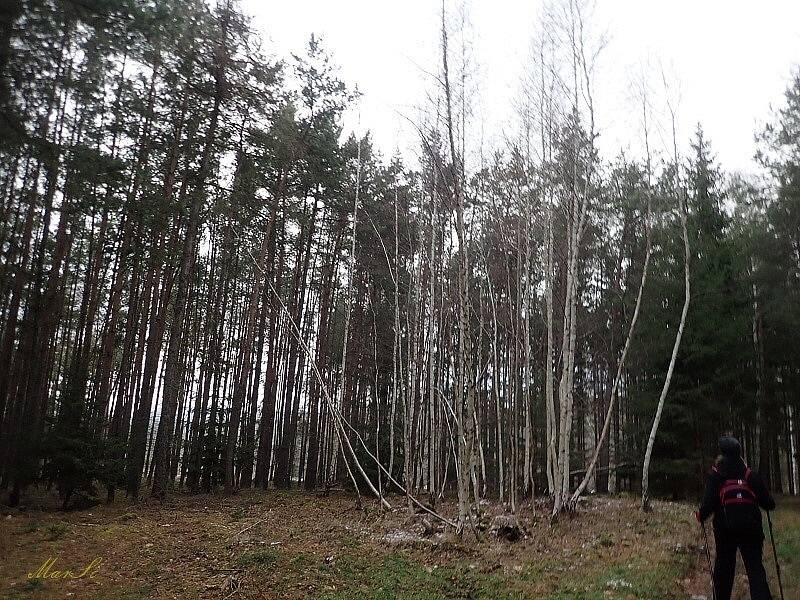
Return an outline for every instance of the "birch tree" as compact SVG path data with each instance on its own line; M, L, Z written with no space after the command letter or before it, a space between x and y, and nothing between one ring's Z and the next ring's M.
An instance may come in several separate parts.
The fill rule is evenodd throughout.
M642 475L642 487L641 506L643 510L649 510L649 474L651 457L665 402L668 394L689 308L691 296L690 287L690 252L689 237L687 225L687 211L685 195L681 191L681 186L679 176L679 158L677 146L676 119L676 108L673 102L669 97L669 89L667 89L667 106L669 111L672 135L672 144L674 168L674 190L680 206L679 210L684 252L684 302L669 363L649 436L643 462Z

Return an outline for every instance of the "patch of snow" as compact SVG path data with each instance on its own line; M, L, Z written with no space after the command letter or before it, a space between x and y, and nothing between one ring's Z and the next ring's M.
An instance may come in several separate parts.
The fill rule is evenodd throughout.
M408 531L400 530L394 530L383 536L382 540L389 544L393 545L416 544L424 541L416 534Z

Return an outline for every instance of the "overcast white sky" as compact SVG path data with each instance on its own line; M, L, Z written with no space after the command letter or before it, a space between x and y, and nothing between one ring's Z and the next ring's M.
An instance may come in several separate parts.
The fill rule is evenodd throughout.
M679 76L681 88L680 123L684 139L700 121L722 166L729 170L755 171L753 135L770 116L770 106L779 106L793 69L800 63L800 0L596 0L592 27L607 34L608 44L599 59L599 69L595 79L601 147L608 158L622 150L638 153L640 136L628 92L629 73L649 57L660 60ZM414 135L398 112L413 117L429 85L424 71L438 71L438 12L440 3L436 0L242 0L276 56L288 57L290 52L301 52L311 33L318 34L341 68L342 78L365 93L360 105L361 129L370 129L384 155L391 155L397 146L404 152L415 144ZM467 0L473 50L479 69L480 98L476 103L491 143L501 143L503 128L513 112L512 107L542 0ZM352 113L346 123L353 128L357 119Z

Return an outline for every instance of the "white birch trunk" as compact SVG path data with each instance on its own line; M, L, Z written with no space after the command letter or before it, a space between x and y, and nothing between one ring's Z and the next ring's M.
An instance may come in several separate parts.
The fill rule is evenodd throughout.
M649 510L649 469L652 452L666 398L669 388L684 328L690 302L690 251L687 227L687 219L685 201L682 201L681 221L684 244L685 261L684 268L685 298L679 325L667 373L659 399L644 458L642 474L642 498L641 505L643 510Z
M400 338L401 323L400 318L399 287L399 244L398 221L398 197L397 188L395 187L394 213L395 217L394 226L395 242L394 293L394 329L393 352L393 374L392 393L390 410L389 435L390 454L389 459L389 472L394 474L394 460L396 413L398 393ZM389 267L391 273L391 265Z

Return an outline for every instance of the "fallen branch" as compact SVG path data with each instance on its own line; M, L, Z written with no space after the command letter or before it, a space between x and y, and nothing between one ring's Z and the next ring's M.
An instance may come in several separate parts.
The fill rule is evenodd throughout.
M237 533L234 537L237 537L250 530L261 523L262 523L267 520L268 516L258 520L243 529Z

